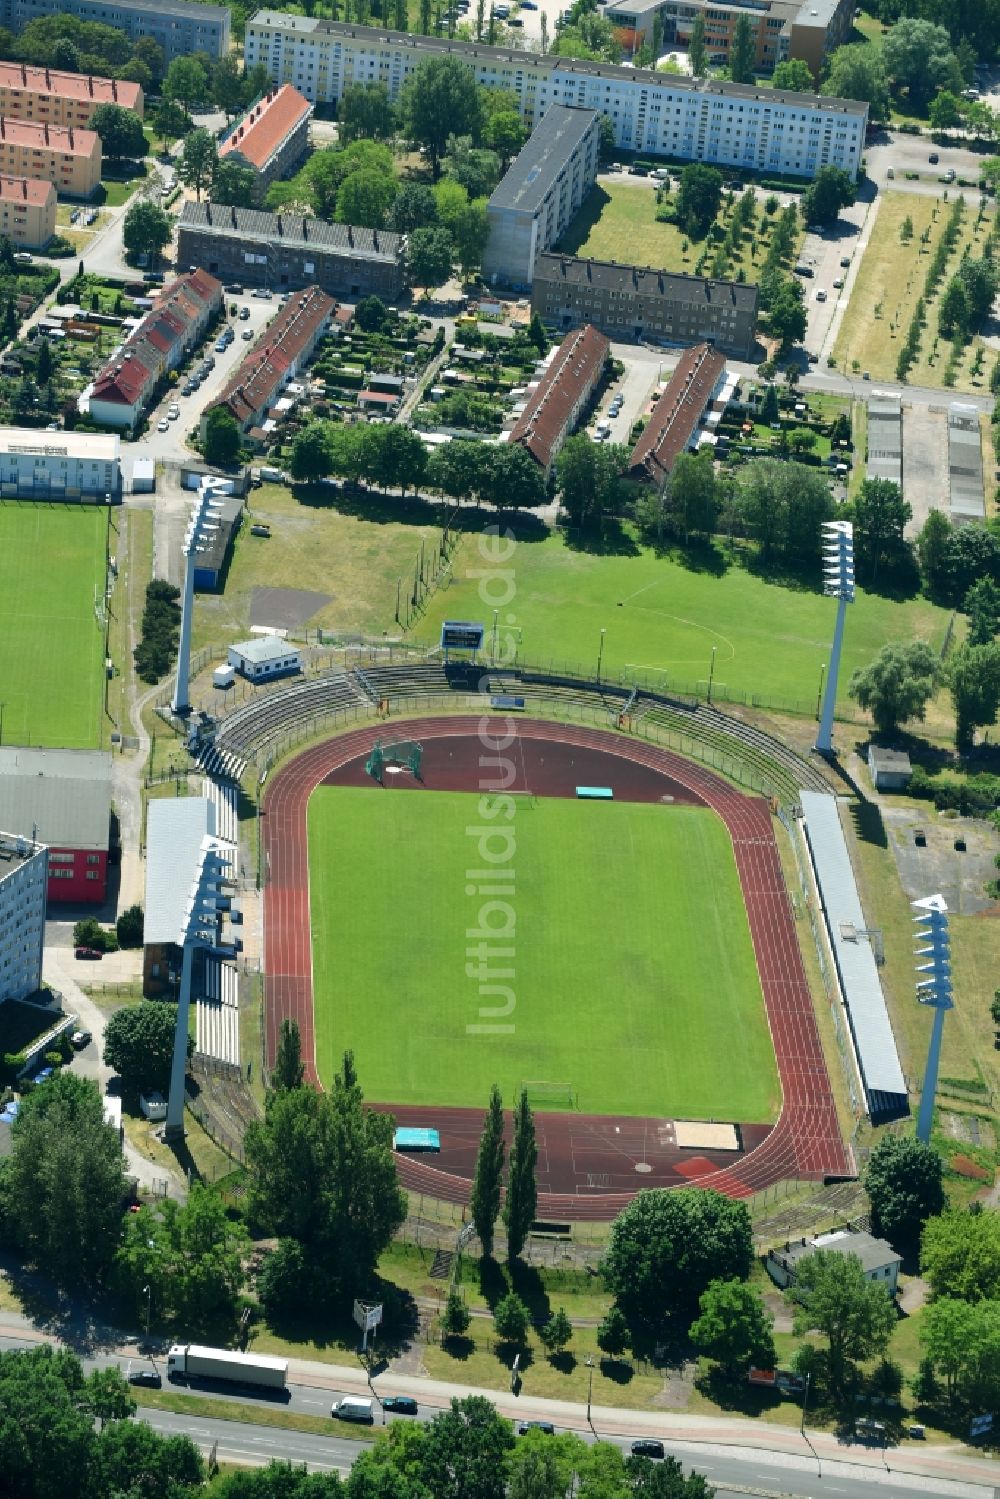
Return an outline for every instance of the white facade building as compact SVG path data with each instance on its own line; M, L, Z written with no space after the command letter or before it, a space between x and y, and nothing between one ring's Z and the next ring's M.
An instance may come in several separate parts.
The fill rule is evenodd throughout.
M382 83L393 101L414 69L428 57L450 54L468 62L479 84L515 92L525 119L534 127L553 103L595 110L611 119L618 147L641 153L810 178L824 165L836 165L856 177L861 164L868 110L867 103L656 72L382 30L264 10L247 23L245 49L247 68L263 63L275 84L290 83L313 103L335 103L348 85Z
M112 435L69 432L48 433L32 429L0 429L0 499L73 501L83 499L100 501L107 497L113 502L120 500L122 489L119 437Z
M249 681L258 682L299 672L301 668L301 659L299 651L278 636L264 635L229 646L228 663Z
M9 999L23 1000L41 989L48 872L48 853L45 847L17 835L0 833L0 1004Z

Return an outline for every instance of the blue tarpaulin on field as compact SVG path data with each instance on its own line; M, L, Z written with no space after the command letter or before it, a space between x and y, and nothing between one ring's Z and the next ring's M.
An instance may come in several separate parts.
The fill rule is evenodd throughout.
M394 1133L394 1149L399 1150L434 1151L440 1151L440 1138L438 1130L426 1128L398 1128Z

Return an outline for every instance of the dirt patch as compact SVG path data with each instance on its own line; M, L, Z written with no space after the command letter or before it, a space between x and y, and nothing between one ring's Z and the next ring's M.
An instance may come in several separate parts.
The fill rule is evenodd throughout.
M951 1157L948 1163L950 1169L959 1175L968 1179L980 1181L991 1181L991 1173L974 1161L963 1155L956 1155Z
M329 603L334 601L333 596L312 591L283 588L255 588L251 597L250 618L251 626L269 627L288 630L298 629Z

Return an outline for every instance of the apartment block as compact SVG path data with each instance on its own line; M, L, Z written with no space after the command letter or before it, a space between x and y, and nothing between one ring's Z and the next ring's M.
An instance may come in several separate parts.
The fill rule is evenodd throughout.
M0 181L0 233L17 246L28 249L43 249L55 234L57 199L56 190L51 182L32 178L1 176Z
M28 428L0 428L0 500L120 502L122 492L119 437L112 435L65 431L50 433Z
M288 382L294 379L311 357L319 341L330 327L337 309L335 301L316 286L290 297L278 315L260 336L209 410L221 405L230 412L244 433L260 425ZM203 435L208 414L207 410L202 420Z
M220 158L231 159L253 169L257 175L257 193L261 198L271 182L291 175L306 153L309 141L309 124L314 107L290 85L284 85L257 102L234 127L219 149Z
M223 303L222 284L202 270L195 270L177 279L163 290L155 306L99 373L90 392L81 397L95 423L120 428L133 428L155 395L162 377L177 366L202 337Z
M0 1004L9 999L25 1000L41 988L45 928L48 861L47 849L34 839L0 831Z
M540 466L548 473L562 445L578 424L604 373L610 354L609 339L592 326L584 326L568 335L551 355L545 372L528 399L510 434L510 441L522 444Z
M199 266L227 281L232 280L277 291L296 290L315 285L335 299L353 302L364 296L377 295L385 301L397 301L404 287L404 238L397 234L287 214L273 214L254 209L242 209L187 201L178 222L178 263Z
M628 469L629 478L650 481L659 489L669 475L679 456L693 446L702 422L713 400L721 389L726 377L726 360L705 342L685 350L666 387L658 397L649 420L630 454Z
M163 48L166 63L202 50L215 60L223 57L230 49L230 12L227 6L194 3L190 0L158 0L155 5L146 0L61 0L57 10L85 21L98 22L124 32L133 42L142 37L151 37ZM18 34L30 21L53 14L52 0L0 0L0 25Z
M468 63L480 85L512 91L517 97L523 117L534 127L554 103L594 110L610 119L618 147L645 154L811 178L825 165L837 165L856 178L864 144L868 106L861 102L730 83L711 78L695 79L652 71L384 30L264 10L246 24L246 65L265 64L274 83L290 83L314 103L335 103L350 83L383 84L394 100L415 68L428 57L450 55Z
M60 196L89 199L100 185L102 165L101 142L96 132L0 117L0 175L51 182Z
M807 62L817 82L825 57L849 38L857 0L724 0L658 0L654 3L603 0L598 10L618 32L625 46L651 45L658 20L663 47L687 48L696 16L704 16L706 49L709 64L727 66L737 20L742 16L748 18L755 44L755 60L758 70L769 71L780 61L798 58Z
M48 848L48 897L51 901L100 904L106 895L110 839L112 760L110 751L49 749L4 746L0 751L0 823L24 839L43 838Z
M590 322L615 341L644 340L657 343L689 346L704 341L721 351L742 359L751 357L755 341L759 289L753 284L705 279L614 262L588 260L546 253L537 258L532 294L532 311L559 331Z
M10 62L0 62L0 116L66 127L87 128L95 110L101 104L117 104L133 112L142 120L144 107L143 91L139 84L89 75L71 73Z
M537 254L553 245L567 228L596 180L600 148L600 119L596 112L555 105L550 107L488 201L489 237L483 259L483 276L487 281L522 289L530 288Z

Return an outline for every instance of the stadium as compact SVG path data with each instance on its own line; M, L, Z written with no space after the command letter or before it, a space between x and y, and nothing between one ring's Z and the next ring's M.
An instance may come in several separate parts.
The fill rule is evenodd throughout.
M725 756L686 739L636 731L626 704L606 689L579 689L572 722L556 687L516 700L517 711L467 712L508 698L461 695L461 673L410 668L404 694L359 675L380 716L340 703L329 724L344 731L317 741L318 719L299 727L310 745L287 759L273 741L260 811L264 905L266 1054L272 1059L283 1018L297 1019L311 1076L329 1082L345 1049L353 1049L368 1101L393 1113L399 1128L434 1131L434 1153L398 1152L401 1179L408 1189L456 1203L467 1201L489 1086L496 1080L508 1109L521 1086L528 1089L538 1129L538 1217L554 1221L610 1218L641 1188L701 1185L742 1197L788 1178L830 1179L855 1174L841 1132L771 818L781 792L794 792L794 775L755 752L749 794L699 761L708 758L731 775Z

